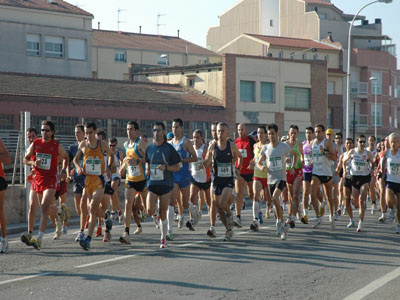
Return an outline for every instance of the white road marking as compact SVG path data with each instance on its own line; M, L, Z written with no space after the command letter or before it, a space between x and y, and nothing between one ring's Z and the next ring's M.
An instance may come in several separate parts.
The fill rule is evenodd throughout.
M50 275L56 273L54 272L43 272L45 273L41 273L33 275L25 276L16 278L3 281L0 282L0 285L2 285L19 281L21 281L34 278Z

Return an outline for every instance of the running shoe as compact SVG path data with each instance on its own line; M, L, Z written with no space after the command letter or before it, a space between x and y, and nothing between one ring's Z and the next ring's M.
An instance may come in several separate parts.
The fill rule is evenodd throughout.
M106 211L105 220L106 230L110 231L112 230L113 222L111 216L111 214L109 210Z
M41 248L41 246L42 240L40 239L31 238L30 243L35 249L40 250Z
M86 238L79 241L80 246L84 249L82 250L88 251L90 248L91 239L88 238L90 237L86 237Z
M198 223L199 219L199 209L198 211L197 206L193 206L192 215L193 221L193 225L196 225Z
M97 237L104 235L102 233L102 226L98 226L96 234L96 238Z
M171 232L173 231L168 231L166 236L166 240L169 241L173 241L174 237L173 233Z
M308 224L308 216L307 215L303 215L302 219L301 217L301 222L304 224Z
M191 231L195 231L195 230L193 226L194 225L192 220L188 220L186 223L186 227Z
M215 238L216 236L216 231L214 227L210 227L207 232L207 235L211 238Z
M231 204L230 209L232 211L236 210L235 209L235 204L233 204L235 203Z
M119 211L118 214L119 214L118 219L120 225L123 225L124 223L124 215L122 211Z
M231 229L227 229L225 233L224 239L222 240L226 241L230 241L233 236L233 230Z
M259 227L257 221L253 221L253 222L250 226L250 230L257 232L259 231Z
M334 216L330 216L329 220L330 222L330 230L333 231L335 230L335 222L336 218Z
M263 215L261 211L261 209L258 215L259 224L263 224Z
M295 228L295 223L293 219L291 218L284 224L288 224L290 227L291 228Z
M338 212L336 212L338 216L341 216L342 214L342 210L341 206L340 206L337 211Z
M234 224L237 228L242 228L241 218L237 216L235 219Z
M322 217L317 217L315 222L313 226L311 227L314 229L315 229L322 224Z
M397 226L396 224L396 228L395 232L396 234L400 234L400 224L398 224Z
M324 200L320 205L320 216L322 217L323 216L325 212L325 208L326 204Z
M363 231L363 227L361 222L360 221L357 228L357 232L362 232Z
M334 221L339 221L339 215L337 211L335 211L334 216Z
M168 247L168 245L165 239L161 239L160 248L163 249Z
M234 225L233 216L232 212L227 212L226 215L226 219L228 227L228 228L232 229Z
M134 235L138 235L138 234L142 233L142 227L137 227L134 233Z
M355 227L355 223L354 220L350 220L347 226L347 228L354 228Z
M28 232L24 233L23 233L20 238L22 242L26 244L28 246L32 246L30 242L31 238L32 240L32 235Z
M282 233L282 226L283 228L282 222L281 224L280 222L276 224L276 236L280 236Z
M82 231L80 231L77 236L76 235L75 241L78 242L84 239L84 232Z
M376 203L372 203L371 208L371 213L372 215L376 213L374 212L377 211L377 207Z
M183 227L184 221L184 216L182 216L184 215L180 216L179 215L178 226L179 229Z
M280 238L281 236L281 240L285 240L287 236L287 234L289 230L289 225L286 223L285 222L283 226L282 227L281 234Z
M110 231L108 231L106 230L104 235L103 242L107 242L111 241L111 235Z
M265 218L268 219L270 218L270 213L268 208L267 207L265 214Z
M1 240L0 241L0 253L7 253L8 251L8 241L7 239L3 239Z
M53 237L53 240L58 240L60 238L61 234L61 222L58 220L56 220L56 228L55 233Z
M62 226L62 231L61 229L62 233L63 235L64 233L64 235L68 233L68 231L67 226Z
M394 209L391 209L390 214L389 212L388 223L392 223L395 217L395 214Z
M122 232L124 233L120 236L119 241L123 244L131 244L131 240L128 232Z
M202 211L200 208L198 211L199 220L203 219L202 218Z
M118 213L115 211L111 211L111 220L114 222L118 220Z

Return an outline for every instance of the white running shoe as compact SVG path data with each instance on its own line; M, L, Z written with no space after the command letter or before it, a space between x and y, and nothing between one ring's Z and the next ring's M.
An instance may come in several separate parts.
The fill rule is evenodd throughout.
M289 225L285 222L283 226L282 227L281 240L285 240L287 236L287 234L289 230Z
M371 214L374 215L376 210L377 210L377 206L376 203L373 203L371 207Z
M362 232L363 230L363 226L361 221L360 221L357 228L357 232Z
M75 239L76 242L80 242L78 241L84 240L84 232L80 231Z
M322 217L317 217L315 222L313 226L311 227L314 229L315 229L322 224Z
M184 216L182 215L183 216L179 216L178 227L179 229L183 227L184 221Z
M8 251L8 240L6 239L1 239L0 242L0 253L7 253Z
M335 230L335 223L336 217L332 216L329 216L330 226L330 230L333 231Z
M350 220L350 221L347 226L347 228L354 228L355 227L355 223L354 220Z
M390 214L389 212L388 223L392 223L395 217L395 213L394 209L391 209Z
M283 226L281 222L277 222L276 225L276 236L280 236L282 233L282 228Z

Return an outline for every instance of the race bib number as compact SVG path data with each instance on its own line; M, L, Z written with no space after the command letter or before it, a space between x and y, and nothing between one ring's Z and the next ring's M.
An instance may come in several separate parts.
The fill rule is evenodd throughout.
M164 180L164 172L162 170L158 169L157 168L158 165L153 164L151 165L150 166L150 178L151 180L160 181Z
M241 152L242 158L247 158L247 149L239 149L240 154Z
M196 162L198 163L193 163L192 166L192 173L195 174L200 174L202 171L202 163Z
M129 177L136 177L141 175L141 173L140 166L138 165L128 165L128 173Z
M400 175L400 164L392 163L390 163L389 166L388 171L390 175Z
M269 160L269 165L268 169L271 171L277 171L282 170L282 157L270 157Z
M228 163L218 163L218 177L232 177L232 164Z
M45 170L50 170L51 164L52 155L51 154L37 153L35 157L40 159L40 166L38 168Z
M319 152L313 152L313 158L314 164L321 164L323 163L322 159L323 155L322 153L318 151Z
M86 161L86 170L85 170L87 175L98 175L98 176L102 175L101 168L101 160L98 158L88 157Z
M362 160L357 160L353 158L352 162L352 166L353 170L354 170L358 172L364 172L368 170L368 166L366 161Z
M313 159L312 154L307 153L309 154L304 154L304 162L305 166L311 166L313 163Z

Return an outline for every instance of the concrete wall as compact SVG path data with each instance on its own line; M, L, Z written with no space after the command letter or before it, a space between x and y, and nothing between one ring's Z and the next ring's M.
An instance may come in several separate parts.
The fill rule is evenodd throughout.
M264 56L266 56L267 52L267 50L266 52L267 46L258 41L256 41L246 36L241 36L229 43L223 48L219 50L219 54L227 53L247 55ZM264 51L262 50L265 49Z
M260 31L262 35L266 35L279 36L280 22L280 14L279 10L280 4L280 0L260 0L260 9L261 15L260 19L261 23ZM272 25L271 23L272 20Z

